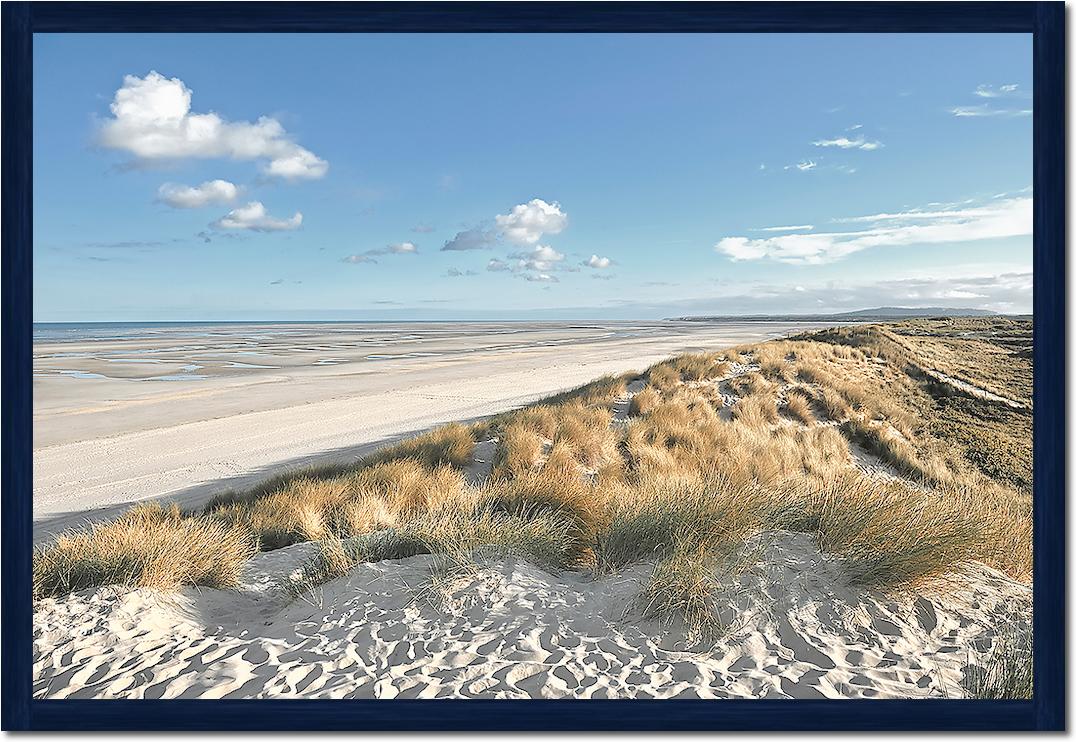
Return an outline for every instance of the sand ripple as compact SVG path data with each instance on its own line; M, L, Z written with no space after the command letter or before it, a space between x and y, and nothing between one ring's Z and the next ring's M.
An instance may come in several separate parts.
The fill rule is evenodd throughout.
M930 594L893 599L843 586L839 563L821 555L807 536L788 533L760 535L757 565L729 583L717 603L728 632L705 652L685 646L680 626L641 621L631 603L652 567L640 564L620 575L595 580L578 574L553 575L511 557L488 561L431 599L429 556L364 565L287 606L272 576L286 574L312 555L313 545L305 544L254 557L241 591L186 590L168 597L149 590L97 589L38 603L34 625L34 693L36 698L436 698L775 697L820 698L960 696L961 668L974 654L988 652L997 634L1013 620L1030 627L1030 589L978 564Z

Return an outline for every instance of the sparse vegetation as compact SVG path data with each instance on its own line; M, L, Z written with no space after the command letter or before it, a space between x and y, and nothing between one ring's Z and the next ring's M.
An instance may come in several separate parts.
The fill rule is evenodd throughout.
M466 486L461 470L470 463L477 434L474 426L448 425L348 465L288 473L247 492L222 494L197 514L144 507L108 524L63 537L34 556L35 597L102 584L231 586L249 554L311 540L323 542L322 553L295 586L299 592L346 572L360 562L428 553L442 556L445 575L456 574L487 548L511 553L549 568L611 572L644 560L657 565L637 604L651 618L678 616L700 637L720 627L709 608L712 592L727 571L735 569L747 540L760 531L787 530L811 534L823 551L838 558L850 584L893 591L945 574L975 559L1023 580L1031 579L1030 410L943 385L928 366L935 352L948 373L1009 400L1029 400L1030 356L1021 325L1005 320L917 321L892 325L848 327L717 353L681 356L655 365L644 374L648 384L632 398L625 425L611 425L612 403L626 391L626 377L606 377L579 389L484 422L482 432L499 440L490 479L479 486ZM1000 369L1008 362L1018 383L1010 390Z
M1034 693L1034 650L1031 632L1014 625L1007 633L1001 635L988 655L979 659L973 664L969 662L964 668L964 689L966 698L994 700L1032 700Z

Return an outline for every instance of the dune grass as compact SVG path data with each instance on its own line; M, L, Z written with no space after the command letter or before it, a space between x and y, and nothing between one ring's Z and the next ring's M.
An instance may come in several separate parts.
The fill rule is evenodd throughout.
M968 663L964 668L964 698L991 700L1032 700L1034 693L1034 655L1033 638L1030 631L1012 625L1008 631L997 638L991 652L986 657L978 659L975 664Z
M290 472L244 492L222 494L197 513L142 507L111 523L67 535L34 554L36 598L103 584L129 584L169 588L187 584L233 586L243 561L258 548L268 550L306 541L322 542L321 553L295 585L296 595L348 572L358 563L432 553L445 578L466 572L487 551L517 555L547 568L609 573L639 562L653 563L655 571L636 602L649 618L677 616L699 637L720 628L709 607L714 588L737 563L749 538L763 530L809 532L823 551L839 559L849 584L899 591L979 560L1024 581L1031 579L1031 476L1005 460L1008 447L1021 451L1022 419L1011 433L986 413L990 402L972 400L991 437L982 445L983 433L953 411L955 396L938 397L932 381L916 371L925 361L915 345L928 329L916 324L914 335L872 326L828 331L715 353L676 357L646 370L647 385L631 399L627 424L611 425L613 402L625 393L627 376L609 377L475 426L448 425L348 464ZM490 480L472 487L463 478L479 436L499 439ZM904 478L881 478L856 466L855 447L881 460ZM959 340L947 337L947 358L970 376L974 359L958 354ZM1021 411L1004 406L996 420L1013 420ZM1031 363L1017 344L1013 363ZM992 371L986 377L996 386L1002 377Z
M119 585L171 589L187 584L226 589L236 585L245 561L256 552L256 541L249 531L202 517L183 517L178 508L150 504L137 506L116 520L92 526L82 531L61 536L54 544L35 550L33 561L33 593L35 599L58 596L81 589L101 585Z

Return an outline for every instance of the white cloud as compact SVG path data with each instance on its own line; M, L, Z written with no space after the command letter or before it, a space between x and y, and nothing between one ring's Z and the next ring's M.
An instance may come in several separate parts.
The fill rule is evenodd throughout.
M920 244L940 244L1031 235L1032 231L1032 199L1028 197L999 200L978 206L928 211L908 211L896 213L884 213L835 221L842 222L865 222L870 225L865 229L846 232L815 233L792 233L759 239L728 237L722 239L714 246L716 251L736 261L768 259L788 264L819 264L832 262L859 251L875 247Z
M841 136L831 139L816 140L812 144L818 147L835 147L843 149L857 149L869 151L878 149L883 146L881 142L867 140L861 137L854 139Z
M281 219L270 216L262 203L255 201L234 209L210 225L214 228L228 230L247 230L259 232L285 231L299 228L302 223L302 213L297 211L291 218Z
M809 160L805 160L797 163L793 166L798 170L803 171L809 171L817 167L817 163L813 161ZM790 169L787 165L785 169Z
M179 184L165 183L158 190L158 200L175 208L197 208L209 205L218 205L230 203L235 200L238 194L238 187L229 181L218 179L204 182L198 186L187 186Z
M984 98L995 98L1015 94L1018 88L1017 84L1010 84L1002 85L996 88L994 86L985 84L978 86L974 92L976 96Z
M414 243L408 242L404 242L387 245L387 247L368 250L363 254L370 255L410 254L418 254L418 248Z
M960 106L949 109L950 113L957 117L1017 117L1028 116L1033 113L1032 109L996 109L986 105L979 105L977 106Z
M491 258L487 264L486 271L503 272L511 270L511 266L506 262L496 258Z
M328 170L328 163L294 142L276 119L264 116L253 122L229 122L216 113L191 113L192 91L178 78L166 78L152 70L144 79L133 75L126 76L122 87L116 91L111 107L112 117L105 121L100 132L100 141L103 146L130 152L139 159L148 161L219 158L238 160L265 160L264 172L270 175L290 179L322 178Z
M342 262L353 264L377 263L377 260L367 254L363 253L364 254L356 254L347 256L342 258Z
M548 246L538 245L529 251L512 253L508 257L517 261L513 269L517 271L536 271L543 272L557 269L557 264L564 260L565 255Z
M814 229L814 225L792 225L788 226L778 226L761 228L756 231L771 232L807 231Z
M555 276L543 273L529 273L522 276L525 280L533 282L556 283L560 280Z
M847 131L854 131L862 128L864 126L861 124L855 124L847 128Z
M544 234L557 234L567 226L567 216L556 202L550 204L541 199L536 198L525 204L516 205L508 214L495 216L496 224L504 239L519 245L528 245L537 244Z
M612 264L612 260L607 257L601 257L593 253L592 256L582 264L592 268L601 270L609 268Z

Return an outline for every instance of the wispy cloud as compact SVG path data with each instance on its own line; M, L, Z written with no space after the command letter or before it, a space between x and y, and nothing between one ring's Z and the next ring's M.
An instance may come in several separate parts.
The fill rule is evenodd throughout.
M1014 84L1006 84L995 87L992 85L984 84L978 86L974 92L974 95L984 98L994 98L1010 96L1018 93L1018 85Z
M363 252L344 257L341 261L353 264L373 263L377 263L376 256L403 255L413 255L418 253L418 248L414 243L408 242L389 244L382 248L369 249Z
M365 254L370 255L388 255L399 254L406 255L418 253L418 248L413 242L402 242L400 243L390 244L382 248L367 250Z
M559 279L554 275L542 273L529 273L521 275L524 279L531 282L554 283L559 282Z
M255 122L229 122L214 112L199 114L191 112L192 92L179 78L167 78L152 70L143 78L132 75L125 76L122 87L117 90L110 108L112 117L104 122L99 136L102 146L126 151L143 161L221 158L236 160L264 160L263 172L268 175L288 179L322 178L328 170L328 163L294 142L279 122L274 118L262 116Z
M1032 198L1014 198L993 201L983 205L935 210L914 210L834 220L839 223L864 223L870 225L865 229L852 231L823 233L804 231L757 239L742 237L725 237L714 246L715 250L735 261L772 260L778 262L803 265L829 263L868 248L920 244L939 244L1031 235L1032 229Z
M831 139L823 139L812 142L813 146L827 148L834 147L842 149L856 149L868 151L877 150L884 145L878 141L872 141L859 137L852 139L843 136L839 136Z
M426 233L431 233L435 231L435 227L429 225L421 224L413 227L411 229L412 232L421 234Z
M775 226L760 228L755 231L770 232L780 232L803 231L807 231L815 229L813 225L792 225L788 226Z
M950 113L957 117L1019 117L1032 115L1033 109L997 109L985 104L981 105L969 106L959 106L949 109Z
M797 170L804 172L812 170L817 167L817 163L812 160L804 160L790 166L785 166L784 170L788 170L794 168Z
M479 274L476 271L470 270L464 270L462 271L453 267L449 267L443 275L450 278L464 277L475 276Z

